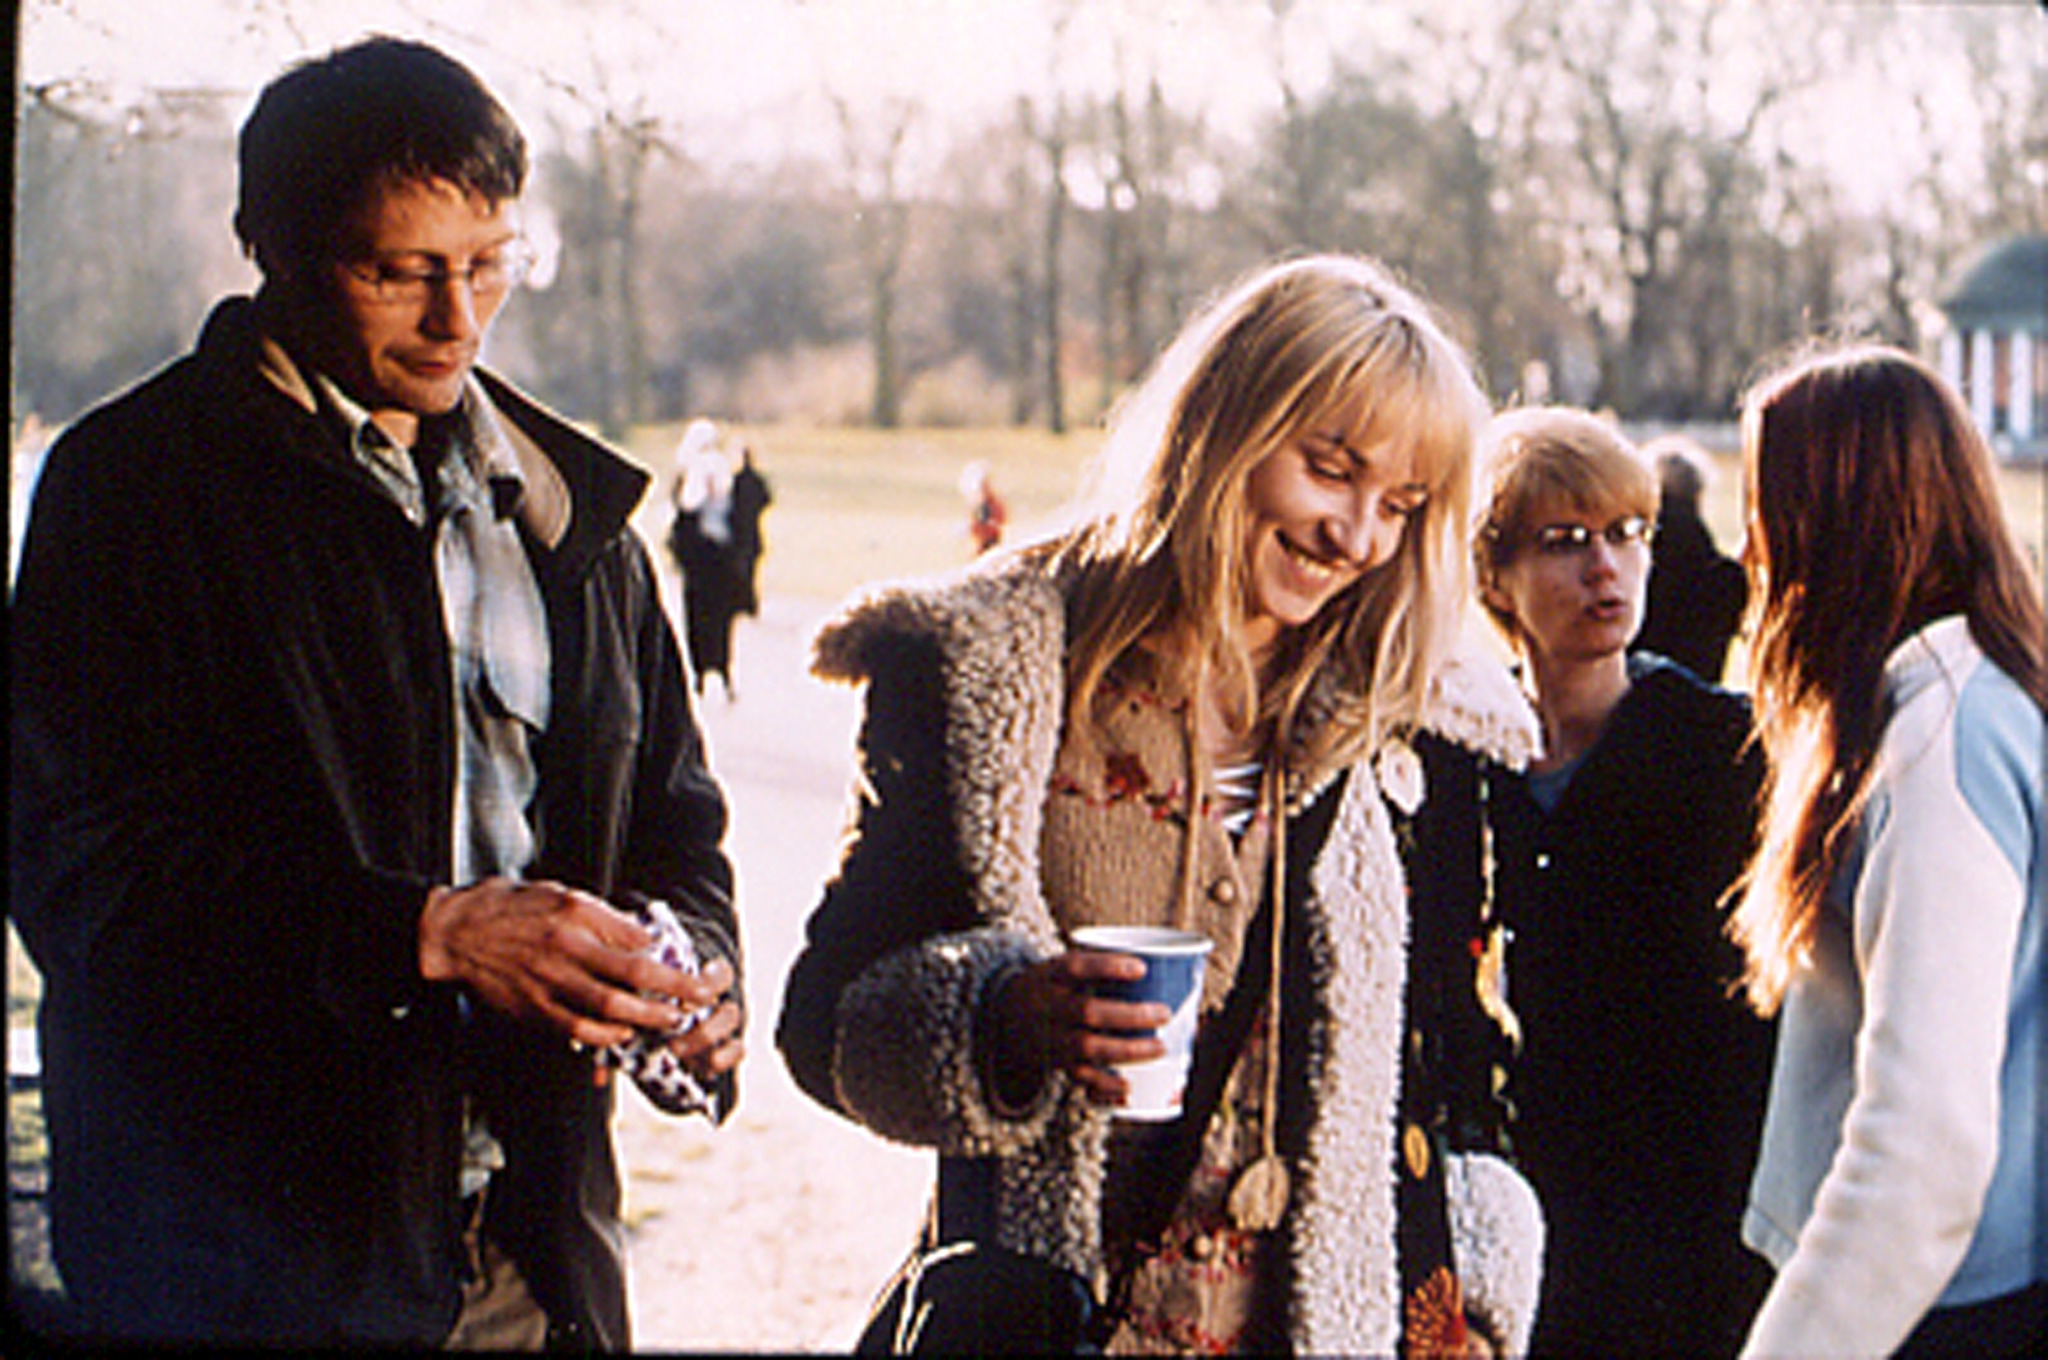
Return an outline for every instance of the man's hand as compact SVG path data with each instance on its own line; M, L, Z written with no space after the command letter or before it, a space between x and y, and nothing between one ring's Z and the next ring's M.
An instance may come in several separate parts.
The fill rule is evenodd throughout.
M707 1004L715 997L719 1000L715 1010L687 1032L668 1041L667 1047L698 1080L708 1083L738 1066L746 1051L741 1036L744 1017L740 1006L730 996L735 976L730 962L717 958L704 966L694 981L711 994L691 1006Z
M549 882L525 883L495 877L464 888L436 887L430 891L419 927L419 962L426 980L464 983L480 1001L508 1015L549 1024L579 1043L598 1049L626 1041L637 1029L673 1030L690 1011L719 1002L732 985L730 965L716 965L695 976L635 953L652 943L652 936L630 917L591 894ZM723 1043L737 1044L738 1008L728 1001L678 1044L691 1043L694 1061L721 1061ZM714 1072L739 1061L735 1053ZM676 998L673 1005L644 994Z

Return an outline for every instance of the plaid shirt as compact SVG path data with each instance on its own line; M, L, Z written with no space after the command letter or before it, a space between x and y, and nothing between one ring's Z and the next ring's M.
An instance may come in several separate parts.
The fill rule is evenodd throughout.
M494 410L472 382L435 471L433 507L414 459L371 421L369 414L324 377L318 380L322 393L351 428L351 453L414 524L432 531L457 704L457 774L454 805L453 882L464 885L495 874L518 877L533 858L534 838L528 812L538 779L528 743L546 725L549 687L549 646L544 605L513 518L525 484Z
M538 785L529 742L546 725L549 689L549 646L544 605L513 518L524 492L524 480L495 413L473 380L455 419L442 425L449 435L433 469L433 506L412 452L399 447L370 418L370 414L323 376L317 380L323 395L349 427L351 453L413 524L434 533L436 570L449 646L456 708L457 758L453 817L453 882L461 886L495 874L518 878L533 858L534 838L528 810ZM504 1153L477 1110L469 1111L461 1184L464 1196L476 1195L504 1162Z

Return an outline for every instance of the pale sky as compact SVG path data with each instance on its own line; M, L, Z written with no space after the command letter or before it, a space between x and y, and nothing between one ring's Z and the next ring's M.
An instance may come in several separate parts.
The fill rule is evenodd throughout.
M221 87L248 96L290 61L380 30L429 39L476 67L537 142L588 121L570 92L601 90L606 107L660 116L689 155L713 167L778 161L794 148L833 158L839 145L827 91L859 109L914 98L928 115L913 137L911 166L924 169L957 127L1002 117L1018 94L1097 93L1119 84L1138 89L1156 72L1174 106L1203 113L1213 130L1240 135L1278 107L1278 72L1312 92L1337 61L1366 54L1373 31L1394 16L1394 0L1292 0L1284 48L1277 49L1267 0L754 0L22 0L21 79L31 83L82 76L109 88L117 108L146 88ZM1932 147L1923 141L1892 71L1905 62L1921 77L1930 69L1916 25L1938 33L1944 8L1997 8L2048 81L2048 23L2033 0L1892 0L1909 21L1901 50L1830 77L1791 126L1808 154L1827 159L1851 196L1867 206L1897 192L1924 164L1945 158L1968 162L1974 130L1969 83L1958 78L1935 90L1942 126ZM1801 0L1726 0L1749 36L1725 47L1713 84L1740 89L1754 44L1771 39L1771 7ZM1434 14L1456 24L1495 11L1504 0L1426 0ZM1887 0L1803 0L1849 15ZM1056 38L1055 16L1073 9L1081 16Z
M432 40L473 65L535 134L540 117L561 95L536 76L588 86L600 80L659 114L680 119L692 153L712 159L777 154L792 138L806 143L834 135L822 92L831 89L857 106L887 98L915 98L937 116L997 117L1018 93L1050 90L1057 0L640 0L212 0L24 0L21 76L28 84L80 76L111 86L117 103L145 88L204 86L252 93L291 60L379 30ZM1157 66L1170 96L1201 105L1225 126L1242 127L1276 101L1266 5L1260 0L1095 0L1060 44L1059 79L1070 92L1108 87L1119 62L1141 76ZM1341 42L1310 41L1293 46L1326 54ZM606 23L603 16L637 11L647 18ZM1313 13L1304 19L1312 37L1323 24Z

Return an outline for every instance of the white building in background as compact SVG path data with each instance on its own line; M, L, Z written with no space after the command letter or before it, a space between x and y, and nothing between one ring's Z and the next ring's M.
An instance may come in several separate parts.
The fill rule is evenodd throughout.
M1989 244L1974 255L1939 304L1949 326L1941 339L1940 366L1945 376L1962 392L1976 421L2000 453L2031 458L2048 457L2048 234L2006 238Z

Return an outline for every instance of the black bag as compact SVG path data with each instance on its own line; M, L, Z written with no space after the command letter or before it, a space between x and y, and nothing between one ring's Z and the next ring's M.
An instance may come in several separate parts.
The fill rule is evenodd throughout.
M1099 1354L1089 1332L1094 1305L1087 1286L1076 1274L1042 1259L965 1239L929 1247L921 1245L893 1278L871 1314L854 1351L862 1355Z
M994 1246L991 1233L993 1164L987 1161L942 1158L935 1202L917 1246L882 1291L855 1346L856 1355L1023 1354L1098 1354L1100 1347L1092 1333L1098 1310L1088 1285L1080 1276L1048 1260Z

